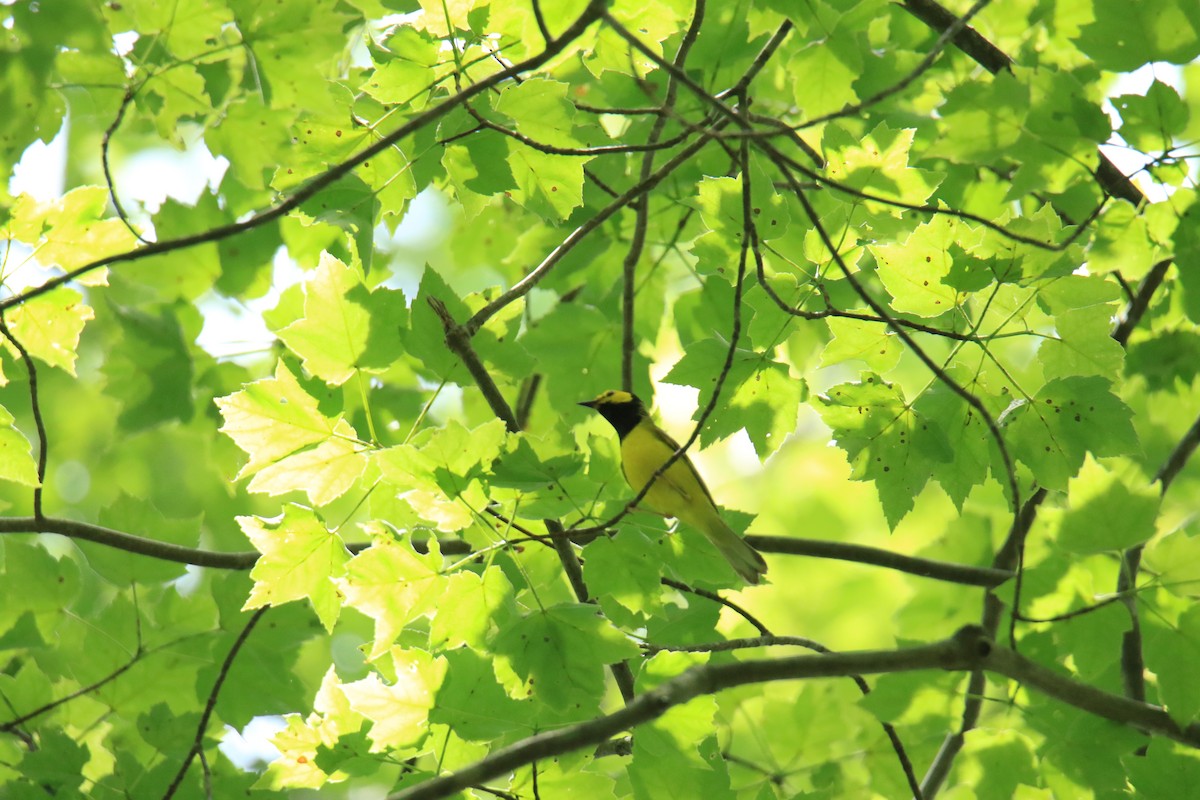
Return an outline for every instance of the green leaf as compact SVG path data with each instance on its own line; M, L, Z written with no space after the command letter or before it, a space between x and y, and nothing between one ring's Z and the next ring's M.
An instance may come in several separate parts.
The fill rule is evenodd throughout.
M522 680L530 683L539 702L563 710L580 707L586 717L595 708L603 693L604 683L603 666L637 655L638 648L599 614L595 606L576 604L555 606L533 612L500 631L492 643L492 650Z
M497 419L493 419L470 430L455 420L443 427L426 429L417 434L409 444L399 445L377 452L374 459L385 477L398 489L423 488L439 491L449 498L454 498L466 491L471 482L484 476L485 471L500 454L507 436L504 423Z
M575 107L567 98L569 87L567 83L540 78L535 78L514 84L510 84L501 91L495 106L497 111L508 116L516 122L518 132L538 142L559 147L578 147L580 143L573 134Z
M807 390L803 382L793 378L786 365L769 359L766 354L738 348L735 353L722 388L722 400L708 418L701 433L701 444L706 445L745 429L759 454L764 457L778 448L795 426L797 409ZM695 386L703 391L695 419L706 405L708 396L728 356L728 345L712 338L693 344L662 380L669 383Z
M85 325L94 318L93 309L82 302L82 297L74 288L60 287L21 304L8 316L6 321L12 334L30 355L53 367L59 367L74 377L80 336ZM5 338L3 347L12 353L12 345Z
M1082 28L1076 42L1081 51L1093 59L1099 68L1119 72L1133 71L1144 64L1158 61L1185 64L1200 56L1200 11L1188 4L1178 4L1165 0L1148 0L1135 6L1116 0L1093 0L1094 21Z
M1181 746L1154 738L1149 744L1146 751L1125 759L1124 764L1131 783L1139 796L1150 798L1158 797L1168 798L1182 786L1195 785L1200 779L1200 760Z
M1038 786L1040 776L1036 765L1034 744L1016 733L975 729L967 733L964 751L971 754L980 771L980 776L974 787L976 797L980 800L1008 800L1019 795L1019 786Z
M1051 489L1065 490L1069 479L1078 473L1088 452L1098 457L1130 454L1138 450L1138 441L1131 422L1131 410L1110 391L1110 382L1098 377L1069 377L1050 381L1030 400L1017 402L1001 419L1013 455L1032 470L1039 483Z
M1137 341L1130 346L1126 362L1126 371L1142 376L1150 389L1157 391L1169 390L1177 386L1186 386L1191 384L1200 372L1200 331L1188 330L1167 330Z
M373 73L364 85L364 91L384 104L413 105L417 108L423 108L425 97L430 91L431 79L436 73L441 60L436 40L426 33L407 26L398 26L392 29L383 43L386 51L376 53L377 64Z
M899 360L903 348L896 337L884 323L845 318L831 317L825 320L833 337L821 353L820 365L824 367L850 360L864 361L872 371L882 374L895 367Z
M403 650L395 648L390 652L397 680L387 685L373 672L361 680L341 685L341 691L347 699L351 709L374 723L367 734L372 742L371 752L385 752L419 743L427 735L429 713L434 705L434 699L446 673L446 661L419 650Z
M1006 157L1021 138L1030 102L1030 89L1009 70L1003 70L992 76L983 76L975 80L960 82L947 92L945 101L939 109L939 115L946 121L940 130L939 147L947 158L967 164Z
M510 697L498 683L489 660L470 648L460 648L446 653L444 657L448 666L445 680L439 690L429 717L431 722L447 724L460 736L471 741L491 741L510 731L529 731L532 726L528 723L535 711L534 701L526 699L517 700Z
M787 436L795 430L799 405L807 396L807 386L802 380L793 377L787 366L779 362L759 359L755 365L756 370L736 387L723 414L706 427L705 433L720 437L734 433L741 428L745 429L760 458L765 458L782 446Z
M815 42L794 54L788 64L788 72L804 78L792 82L793 97L797 106L804 115L810 118L837 111L860 100L850 85L858 73L859 64L845 64L828 42Z
M343 575L351 556L340 537L326 526L311 510L288 504L280 521L269 521L256 517L238 517L238 523L255 548L262 554L249 575L256 582L243 608L247 610L308 598L326 630L331 632L341 610L341 597L333 580Z
M124 223L117 219L104 219L108 209L108 191L101 186L83 186L72 189L54 201L40 202L24 194L16 202L10 227L13 237L30 245L37 245L37 263L46 268L55 267L68 270L129 250L136 240ZM81 277L80 282L89 286L106 285L107 269L101 268Z
M708 230L735 237L739 236L743 228L743 206L741 182L735 178L725 177L705 177L698 185L695 207L700 211L701 217Z
M1123 120L1119 133L1126 142L1144 152L1170 149L1175 136L1183 133L1189 118L1189 110L1174 88L1155 79L1144 94L1122 95L1111 100Z
M194 410L192 394L193 363L180 323L170 308L162 308L156 316L136 309L112 305L111 310L121 325L121 342L105 366L108 393L122 399L124 407L118 421L125 430L137 431L173 420L185 422L191 419Z
M446 578L441 575L442 558L435 539L429 539L429 553L422 555L417 553L407 538L397 541L386 535L377 522L364 527L373 537L371 546L357 554L346 564L344 576L334 581L344 596L344 604L364 613L375 621L375 632L367 658L375 659L387 651L407 624L433 612L446 586Z
M513 445L493 463L488 482L491 487L513 489L511 501L508 497L509 493L495 493L494 500L507 504L511 503L513 515L531 519L552 518L578 512L582 501L589 496L594 487L591 481L582 474L583 459L579 453L558 454L561 450L561 445L522 435Z
M562 158L545 153L509 138L507 162L517 187L512 193L513 200L528 210L551 222L565 220L583 201L584 166L591 158L584 157Z
M641 727L633 745L633 759L629 768L629 775L634 787L634 796L639 798L732 797L724 761L714 757L720 751L713 730L717 711L715 699L706 695L672 708L656 721ZM646 664L639 687L642 691L670 676L681 673L696 660L694 656L678 653L659 653Z
M346 423L323 416L318 409L316 400L304 391L282 361L277 364L274 377L263 379L248 385L243 390L215 401L225 421L221 430L251 457L238 477L251 475L303 448L326 441Z
M1070 481L1070 508L1063 517L1058 538L1059 543L1071 552L1086 554L1125 549L1143 543L1153 536L1160 505L1160 493L1139 475L1128 481L1089 460L1077 476Z
M925 204L937 186L938 180L935 174L909 165L909 153L914 141L915 130L909 129L896 129L883 122L863 137L852 136L834 123L826 128L823 145L828 158L826 168L830 177L854 189L913 204ZM881 208L892 214L900 213L897 209L867 201L869 209Z
M957 292L944 280L949 276L952 265L951 246L959 241L959 223L951 217L939 216L921 225L903 242L867 248L877 257L879 276L893 298L892 307L897 311L925 317L937 317L953 309L957 301Z
M339 385L350 379L358 369L368 366L386 368L401 355L400 332L407 326L407 313L402 294L386 289L367 291L360 272L326 253L321 258L314 277L305 284L304 316L281 331L279 335L286 346L302 358L306 370L332 385Z
M1176 530L1164 536L1157 538L1146 547L1145 556L1147 564L1166 579L1164 585L1177 593L1186 593L1194 582L1200 581L1200 540L1184 530Z
M40 788L36 795L30 793L29 797L40 796L70 795L77 792L84 780L83 770L89 759L88 749L71 737L64 730L52 729L39 738L39 746L25 754L20 763L21 773L26 780Z
M275 496L301 490L316 506L326 505L349 491L366 469L367 459L364 446L357 442L355 431L345 420L339 420L329 438L314 447L297 452L275 463L265 466L256 472L247 486L248 490Z
M1121 371L1124 361L1124 349L1111 336L1112 309L1106 305L1096 305L1064 312L1054 317L1057 337L1045 339L1038 350L1038 358L1048 379L1061 378L1077 375L1097 375L1114 380Z
M1102 214L1103 224L1099 225L1088 255L1088 267L1093 274L1118 273L1127 281L1140 280L1163 255L1149 233L1145 218L1139 215L1126 203L1111 206Z
M1157 676L1160 701L1174 720L1182 725L1192 724L1200 714L1200 690L1189 667L1200 654L1200 608L1193 606L1182 613L1175 625L1169 625L1159 619L1148 616L1144 619L1144 639L1146 667Z
M876 482L888 523L894 527L913 507L914 499L940 465L952 461L953 455L945 434L938 423L909 406L898 388L871 373L864 373L859 383L847 383L832 387L825 396L817 397L817 409L826 425L831 428L837 445L845 451L852 468L852 479Z
M987 424L977 411L942 382L938 382L919 398L914 406L924 419L935 420L944 432L947 444L953 454L951 461L934 465L932 474L961 512L966 499L975 487L984 483L990 469L995 470L997 480L1007 482L999 464L993 465L993 450L995 443ZM968 375L962 374L963 370L953 370L950 375L967 389L979 394L981 387L972 385Z
M600 537L583 548L584 574L588 587L598 598L607 615L625 625L634 625L647 616L660 612L662 604L661 557L653 542L640 531L624 527L613 537Z
M457 571L448 576L431 622L429 637L431 645L446 648L471 647L481 649L492 630L495 617L511 603L513 588L499 567L488 567L480 575L467 571Z
M4 407L0 405L0 479L16 482L26 486L35 487L39 485L37 467L31 452L31 443L17 430L13 427L14 418Z

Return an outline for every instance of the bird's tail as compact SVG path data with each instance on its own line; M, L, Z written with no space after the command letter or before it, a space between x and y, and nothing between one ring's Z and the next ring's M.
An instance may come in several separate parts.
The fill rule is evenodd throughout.
M696 525L739 575L750 584L758 584L767 571L767 565L761 555L723 521L716 513L707 516Z

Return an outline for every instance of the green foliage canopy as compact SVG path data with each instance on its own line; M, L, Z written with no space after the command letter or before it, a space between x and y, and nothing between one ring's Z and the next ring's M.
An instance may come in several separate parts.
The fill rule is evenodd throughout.
M1178 797L1200 772L1200 610L1194 450L1200 442L1200 217L1196 186L1200 109L1200 6L1187 0L937 3L933 0L780 2L253 0L21 1L0 5L0 173L16 177L0 195L0 793L7 797L377 796L546 798L1023 797ZM654 399L739 528L769 559L769 583L746 590L704 539L631 508L610 429L575 403L617 386ZM153 199L134 190L135 164L164 165L176 150L217 159L199 194ZM271 762L245 765L231 735L259 716L280 719ZM66 147L63 191L28 185L30 146L55 140ZM251 335L261 325L266 338L237 353L212 343Z

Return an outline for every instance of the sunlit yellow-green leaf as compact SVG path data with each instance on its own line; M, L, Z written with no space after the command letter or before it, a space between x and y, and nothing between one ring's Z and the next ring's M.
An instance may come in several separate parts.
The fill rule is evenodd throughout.
M445 660L434 658L422 651L393 648L390 653L396 678L394 682L384 683L374 671L362 680L341 685L341 691L349 702L350 709L373 723L368 733L373 751L380 752L416 744L424 737L428 729L427 720L436 692L445 676Z
M346 564L344 576L336 582L345 598L345 604L374 619L376 631L368 658L374 659L386 652L405 625L432 612L445 589L446 579L441 573L442 559L435 540L430 539L429 552L423 555L416 552L407 540L397 541L383 533L377 524L367 530L374 535L371 546L357 554Z
M262 555L249 575L256 582L244 606L250 609L308 598L325 628L331 631L341 609L341 599L333 580L341 576L350 555L340 537L326 528L325 524L311 511L297 506L286 506L283 518L276 522L254 517L240 517L238 521L243 531Z
M315 399L308 395L281 361L276 367L274 377L262 379L229 396L217 398L216 402L225 421L221 430L251 457L240 473L241 477L252 475L262 469L305 447L326 441L335 434L338 422L320 413Z
M39 485L37 466L31 453L31 444L22 434L13 427L14 417L0 405L0 478L33 487Z

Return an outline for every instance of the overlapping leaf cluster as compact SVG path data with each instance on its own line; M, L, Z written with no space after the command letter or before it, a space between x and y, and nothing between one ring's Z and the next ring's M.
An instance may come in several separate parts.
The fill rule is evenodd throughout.
M699 666L774 657L727 644L736 636L851 650L941 639L964 622L1081 684L1163 707L1181 730L1198 720L1195 497L1200 329L1200 222L1195 183L1200 13L1184 0L1158 0L1136 10L1114 0L942 8L927 0L721 3L231 0L57 2L3 5L0 158L8 175L35 141L66 141L66 190L46 200L28 192L2 197L0 455L0 540L0 794L7 796L176 797L413 791L548 731L580 731L571 752L534 754L464 786L464 797L891 797L952 787L957 796L1172 796L1196 774L1195 751L998 679L903 671L872 682L767 682L700 696L614 738L587 739L587 723ZM575 403L618 385L651 399L657 382L697 400L692 420L668 419L711 477L732 526L758 535L774 580L730 600L739 581L705 540L629 508L612 430ZM222 162L195 199L132 197L120 168L152 153L201 146ZM197 344L234 315L264 324L270 343L234 357ZM257 716L279 721L272 762L248 764L233 735ZM815 538L875 547L838 556L896 570L798 557L830 554ZM894 553L944 561L939 584ZM1157 76L1126 92L1116 77L1142 68Z

